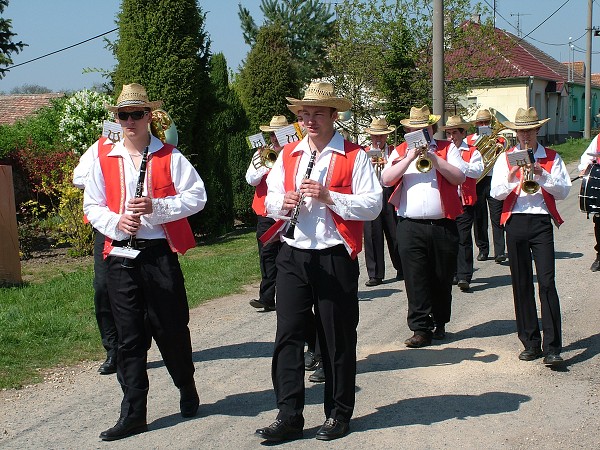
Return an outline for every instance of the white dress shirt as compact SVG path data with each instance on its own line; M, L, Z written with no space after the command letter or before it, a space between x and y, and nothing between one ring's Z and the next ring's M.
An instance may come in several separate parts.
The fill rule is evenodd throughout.
M139 239L157 239L166 237L161 224L187 217L203 209L207 199L204 183L192 165L178 150L174 149L171 158L171 177L177 194L161 198L152 198L153 213L141 215L141 226L136 235ZM97 157L89 174L84 193L84 212L91 223L99 232L114 240L125 240L131 236L117 228L121 214L108 210L104 177ZM121 142L117 142L107 157L123 157L126 195L125 206L130 198L134 197L140 173L135 167L129 154ZM149 147L149 156L162 148L164 144L157 138L152 135ZM143 195L147 196L147 186L150 170L145 177ZM113 180L115 184L120 180ZM149 162L147 169L152 164Z
M598 141L598 136L594 137L589 145L583 153L580 158L580 164L578 165L578 169L580 172L586 169L588 165L592 164L596 161L596 157L590 155L587 153L597 153L598 151L597 141Z
M416 161L410 164L400 181L401 185L401 193L399 206L397 212L398 216L416 219L440 219L445 217L442 205L437 176L437 170L433 169L423 174L416 169ZM451 143L447 153L447 162L465 172L467 165L462 159L458 149ZM398 150L394 150L389 159L384 170L391 166L395 160L399 158ZM438 147L436 141L432 140L430 144L430 150L433 151Z
M95 161L98 157L98 149L99 141L97 141L91 145L81 157L78 164L74 170L73 175L73 183L76 187L80 189L84 189L86 185L87 179L93 166Z
M382 189L373 169L369 157L363 150L359 150L352 170L352 194L346 194L330 191L330 195L334 205L328 205L312 198L305 198L305 204L301 207L295 231L295 239L291 240L281 236L281 240L296 248L305 249L322 249L345 243L337 230L330 211L336 212L343 220L369 221L374 220L380 213L382 201ZM265 203L270 216L286 216L290 211L282 209L284 196L286 192L284 184L286 169L294 171L295 167L283 167L283 158L279 157L267 177L268 191ZM328 169L333 153L345 154L343 137L336 131L332 139L315 160L310 179L318 181L324 185L326 181ZM306 172L311 153L307 135L293 150L302 154L296 175L296 186L299 187Z
M253 154L253 159L250 163L246 173L246 180L249 185L254 186L258 186L264 176L268 174L270 169L262 165L257 168L255 167L253 162L255 157L260 151L260 149Z
M464 139L458 149L461 154L461 161L462 159L461 169L465 174L466 177L471 178L478 179L483 172L484 168L483 160L481 154L478 150L474 150L474 151L469 162L464 161L462 157L462 152L469 152L469 147ZM462 199L462 185L458 185L458 189L459 194ZM452 141L451 147L456 147Z
M552 166L550 173L544 170L542 176L534 175L534 180L557 200L562 200L566 198L569 192L571 185L570 177L562 158L557 154ZM498 200L503 200L520 184L520 180L513 182L508 181L509 168L506 155L501 155L497 160L494 167L494 172L492 178L490 195ZM521 190L511 213L544 214L550 214L550 213L544 201L541 189L536 194L528 194ZM534 154L536 160L546 157L546 152L544 147L539 142ZM520 145L508 151L514 151L514 149L520 149Z

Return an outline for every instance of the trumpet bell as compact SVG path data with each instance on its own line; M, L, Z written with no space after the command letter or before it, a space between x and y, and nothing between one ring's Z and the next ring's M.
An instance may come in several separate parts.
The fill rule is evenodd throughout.
M253 156L252 163L255 169L259 169L261 167L272 168L277 160L278 154L276 151L269 147L263 147L265 148L258 149Z
M540 187L539 183L533 180L525 180L522 184L522 190L529 195L537 193L539 191Z
M416 162L416 169L421 173L425 173L429 172L432 168L432 160L426 157L419 157Z

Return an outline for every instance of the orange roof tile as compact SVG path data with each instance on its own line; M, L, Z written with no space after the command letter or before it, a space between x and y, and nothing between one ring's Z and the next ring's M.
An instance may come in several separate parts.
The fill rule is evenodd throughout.
M62 97L64 93L46 93L42 94L28 94L6 95L0 96L0 124L14 124L16 121L24 119L33 114L42 107L50 105L51 99Z

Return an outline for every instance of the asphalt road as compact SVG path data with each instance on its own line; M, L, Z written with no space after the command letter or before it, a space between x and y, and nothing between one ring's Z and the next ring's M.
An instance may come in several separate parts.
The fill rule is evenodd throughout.
M575 182L569 197L558 205L566 224L555 231L557 284L562 306L565 367L552 371L538 361L522 362L517 357L522 348L516 336L508 263L477 262L471 292L464 293L455 288L452 321L447 325L448 339L424 349L407 349L402 342L411 335L406 324L406 299L403 283L391 279L374 288L363 287L367 277L362 253L358 363L356 408L349 436L333 442L315 441L314 435L325 419L322 406L322 385L307 382L306 428L303 440L280 444L282 448L397 449L515 449L600 448L600 310L599 306L600 274L588 270L594 258L593 224L578 209L579 180ZM270 359L275 328L275 313L259 313L247 304L258 288L250 285L246 293L216 300L192 310L190 325L201 405L197 418L181 419L178 408L178 395L155 347L151 348L149 366L150 388L148 410L149 432L110 444L99 440L98 433L116 423L121 395L115 376L97 375L98 360L51 371L44 383L15 391L0 392L0 448L88 449L97 448L190 449L261 448L261 440L253 435L255 429L270 424L277 415L270 377Z

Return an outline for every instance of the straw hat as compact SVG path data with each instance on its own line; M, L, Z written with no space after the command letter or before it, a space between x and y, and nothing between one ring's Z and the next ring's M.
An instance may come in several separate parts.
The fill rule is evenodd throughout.
M153 110L158 108L162 105L163 101L149 101L146 90L142 85L135 83L124 85L115 105L107 105L107 110L114 112L118 112L119 107L120 108L131 106L137 106Z
M460 129L461 128L467 130L472 124L472 122L467 122L459 115L455 115L448 118L445 126L440 126L440 130Z
M485 121L490 121L492 120L492 116L491 112L487 109L482 109L478 110L474 121L476 122Z
M299 116L302 108L300 105L287 105L288 109L294 114L297 116Z
M289 124L285 116L281 115L276 115L278 116L273 116L269 124L270 125L263 125L259 126L259 129L264 132L271 132L283 127L289 125Z
M364 132L371 135L386 135L392 133L396 128L394 125L388 126L387 120L384 118L373 118L369 127L365 128Z
M332 84L328 82L312 82L305 92L303 99L297 99L290 97L285 98L292 104L287 107L293 112L297 111L291 107L293 107L302 106L317 106L330 107L335 109L338 111L344 111L348 110L352 107L352 103L348 100L344 98L336 96L334 92L334 88Z
M534 107L530 107L526 110L520 107L517 111L514 122L507 121L503 122L503 125L510 129L517 130L526 130L540 127L551 119L548 118L539 120L537 112Z
M432 115L429 110L428 106L425 105L420 108L411 107L409 119L404 119L399 122L406 127L417 129L425 128L438 122L441 117L440 115Z

